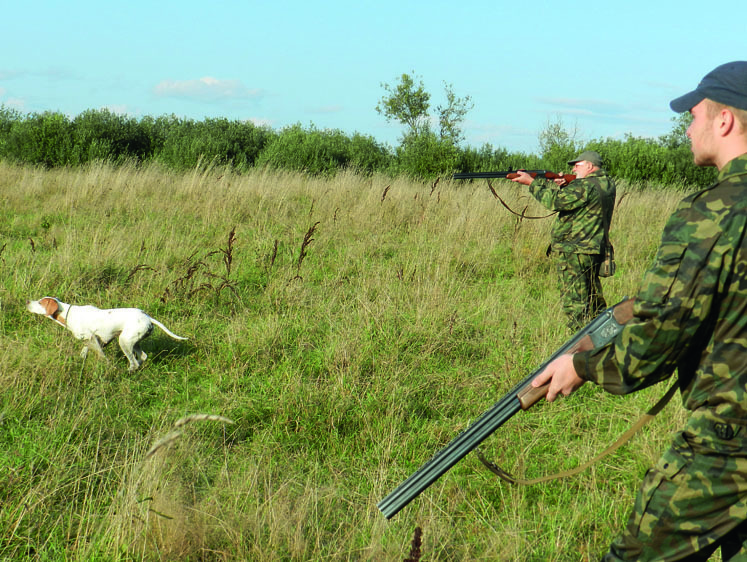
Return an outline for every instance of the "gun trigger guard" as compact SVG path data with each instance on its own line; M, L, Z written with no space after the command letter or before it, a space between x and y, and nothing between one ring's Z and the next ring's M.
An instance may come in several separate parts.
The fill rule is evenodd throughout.
M515 478L492 462L487 460L478 447L475 451L479 459L486 468L492 472L497 476L503 480L511 484L516 484L517 482Z

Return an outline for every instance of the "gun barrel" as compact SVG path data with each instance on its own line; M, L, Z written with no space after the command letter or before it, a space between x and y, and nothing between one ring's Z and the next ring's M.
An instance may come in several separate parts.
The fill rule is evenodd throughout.
M452 179L483 179L506 178L512 178L517 176L517 171L513 170L508 171L486 172L456 173L453 174ZM534 176L538 174L542 175L548 172L545 170L521 170Z
M391 518L477 446L506 421L522 408L518 398L514 395L507 395L481 416L466 430L461 433L446 446L440 450L428 461L377 504L378 508L387 519Z
M546 394L548 385L534 389L530 382L556 358L563 354L601 347L613 339L632 316L632 299L625 298L613 306L608 308L578 332L554 353L539 367L521 381L472 424L457 436L377 504L378 508L387 519L391 518L470 452L520 410L526 410Z

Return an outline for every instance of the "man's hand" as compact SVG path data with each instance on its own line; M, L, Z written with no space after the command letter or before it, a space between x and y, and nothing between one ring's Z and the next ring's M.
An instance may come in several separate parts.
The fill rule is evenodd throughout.
M530 185L534 179L531 175L522 170L516 171L517 177L510 180L513 182L520 183L524 185Z
M533 379L531 383L533 387L539 387L550 381L550 384L547 394L545 398L548 402L552 402L560 393L564 396L568 396L583 385L586 381L577 375L573 365L572 354L566 354L558 357L553 361L539 374Z

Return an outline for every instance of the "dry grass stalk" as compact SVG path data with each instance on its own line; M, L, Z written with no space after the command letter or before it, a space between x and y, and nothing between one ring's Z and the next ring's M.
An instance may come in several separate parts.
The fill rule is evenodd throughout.
M297 273L296 278L300 278L300 269L304 259L306 256L306 249L310 243L314 240L313 235L315 233L317 226L321 223L318 221L311 226L304 236L299 255L297 262Z
M192 414L182 417L174 423L174 428L179 428L193 422L204 421L217 421L234 425L234 421L223 416L207 414ZM182 435L182 431L176 429L163 437L157 440L151 447L145 455L145 459L149 458L162 448L168 446L177 440Z
M234 420L221 416L217 415L205 414L192 414L181 418L175 422L174 427L178 428L192 422L205 421L217 421L226 423L231 424L235 424Z
M156 453L160 449L169 445L175 441L182 435L182 431L173 431L168 434L155 442L145 455L145 459L149 458Z
M155 269L145 264L139 264L133 268L130 272L126 280L128 284L133 278L135 274L139 271L144 271L146 270L155 271Z
M240 299L235 282L229 279L233 262L234 245L236 240L235 231L235 225L229 233L226 248L221 248L208 252L202 260L192 262L198 251L193 252L186 260L187 270L185 274L171 283L174 293L167 287L160 301L165 302L170 296L181 296L190 299L202 291L214 291L217 297L226 288L230 290L239 301ZM211 271L207 262L209 258L218 254L222 255L225 273L221 274ZM215 285L210 281L199 282L198 273L209 279L216 279L221 282Z
M422 553L421 549L422 545L422 530L419 526L415 528L410 550L409 555L403 562L419 562L421 558Z

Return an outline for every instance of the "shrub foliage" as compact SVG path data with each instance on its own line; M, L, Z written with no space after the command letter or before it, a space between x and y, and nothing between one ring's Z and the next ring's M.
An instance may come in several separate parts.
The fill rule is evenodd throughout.
M686 135L687 116L676 118L672 132L657 139L628 136L623 139L598 139L582 143L575 132L568 132L561 123L549 123L539 136L539 154L527 154L485 144L478 148L462 146L424 127L404 134L397 148L382 144L369 136L296 124L278 131L246 121L212 118L199 121L171 116L134 118L104 109L86 111L72 119L58 111L24 114L0 105L0 159L49 168L84 165L96 161L145 163L156 162L178 171L215 166L228 167L240 173L259 167L302 172L312 175L331 176L347 168L365 174L403 175L425 181L459 172L517 169L546 169L563 172L567 161L581 150L594 149L603 155L609 173L631 184L644 187L654 185L686 188L708 185L715 177L715 169L695 167Z

